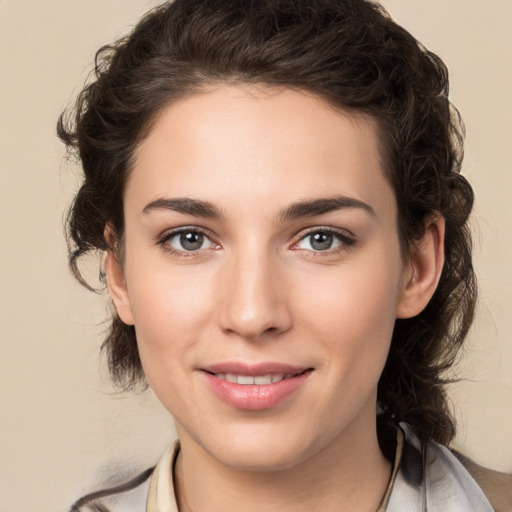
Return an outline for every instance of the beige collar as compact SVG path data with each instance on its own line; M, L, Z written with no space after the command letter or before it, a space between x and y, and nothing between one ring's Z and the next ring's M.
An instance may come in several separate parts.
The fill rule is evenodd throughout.
M176 440L166 452L152 473L146 507L146 512L179 512L176 500L173 480L174 468L180 449L179 440Z

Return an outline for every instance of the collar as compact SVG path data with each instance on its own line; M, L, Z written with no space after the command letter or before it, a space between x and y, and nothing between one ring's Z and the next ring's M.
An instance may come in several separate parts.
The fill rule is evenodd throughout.
M155 468L152 475L149 488L146 508L146 512L179 512L174 488L174 470L176 462L180 449L180 443L177 439L166 452Z
M389 498L385 510L389 512L404 510L419 512L435 512L439 511L448 512L494 512L493 508L478 485L461 463L448 448L431 440L422 441L410 426L402 423L397 427L399 436L403 439L398 471L395 476Z
M395 512L401 510L412 512L458 512L462 510L466 512L494 512L483 492L456 457L447 448L432 441L422 442L409 426L402 424L396 427L397 440L392 474L382 502L376 512ZM180 450L179 440L176 440L166 452L156 467L151 478L145 512L179 512L175 495L173 474L176 460Z
M154 470L151 478L148 495L146 508L146 512L179 512L177 504L176 495L174 487L174 470L177 458L180 451L180 443L177 439L165 453ZM397 443L395 459L391 478L387 488L382 502L377 511L378 512L386 512L394 482L399 469L403 444L403 436L400 431L397 431Z

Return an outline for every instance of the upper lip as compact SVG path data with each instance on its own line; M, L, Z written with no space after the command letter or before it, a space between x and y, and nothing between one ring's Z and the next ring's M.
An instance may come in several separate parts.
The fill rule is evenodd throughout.
M313 368L305 366L298 366L290 364L277 362L264 362L255 364L238 362L223 362L202 367L199 369L214 374L227 373L231 374L253 376L259 376L275 374L298 374Z

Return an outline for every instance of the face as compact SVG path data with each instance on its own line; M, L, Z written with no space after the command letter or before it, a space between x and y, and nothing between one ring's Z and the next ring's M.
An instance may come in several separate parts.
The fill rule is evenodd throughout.
M320 99L298 91L223 86L184 99L163 110L151 132L139 148L125 194L125 258L121 278L110 269L111 291L122 320L135 326L143 366L150 385L176 421L182 443L192 443L221 463L247 469L291 467L338 443L353 442L355 436L374 428L377 384L387 356L395 319L400 312L412 270L401 258L395 197L382 169L376 129L370 119L334 110Z

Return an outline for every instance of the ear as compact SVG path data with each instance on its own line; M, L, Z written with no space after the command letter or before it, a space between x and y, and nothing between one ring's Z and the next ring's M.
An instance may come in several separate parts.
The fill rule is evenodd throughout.
M109 293L119 316L124 323L128 325L134 325L133 317L122 263L114 248L115 244L113 242L114 236L113 231L108 225L105 229L105 238L109 244L109 248L106 252L104 263Z
M444 245L445 223L444 218L439 214L435 214L428 217L425 224L425 232L423 238L410 247L410 257L406 265L403 286L397 306L396 318L410 318L419 314L426 306L436 290L444 264Z

